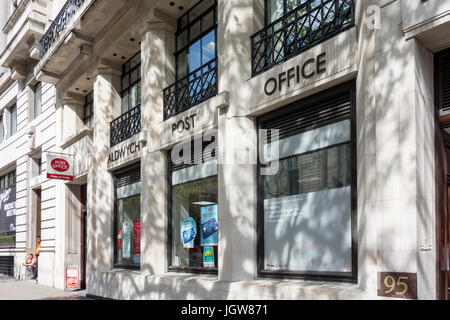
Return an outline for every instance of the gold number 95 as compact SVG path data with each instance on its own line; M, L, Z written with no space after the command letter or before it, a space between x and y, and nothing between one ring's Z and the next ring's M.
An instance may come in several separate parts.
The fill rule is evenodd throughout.
M390 289L387 291L385 291L385 294L388 294L394 291L396 287L403 287L403 291L396 292L397 295L401 295L405 294L408 290L408 285L402 280L406 280L409 278L405 276L400 276L397 281L397 284L393 276L388 276L384 278L384 282L385 286Z

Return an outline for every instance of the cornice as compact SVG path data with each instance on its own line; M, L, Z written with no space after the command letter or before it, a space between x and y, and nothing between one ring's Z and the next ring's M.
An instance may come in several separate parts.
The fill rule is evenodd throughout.
M22 0L19 5L10 17L5 25L2 30L5 34L8 34L22 14L30 1L31 0Z

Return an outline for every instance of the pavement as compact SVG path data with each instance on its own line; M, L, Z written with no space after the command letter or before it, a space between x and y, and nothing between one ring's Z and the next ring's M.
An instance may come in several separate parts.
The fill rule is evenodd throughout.
M0 300L94 300L86 296L85 290L75 291L66 291L53 288L38 284L37 284L35 280L18 280L11 278L0 276Z

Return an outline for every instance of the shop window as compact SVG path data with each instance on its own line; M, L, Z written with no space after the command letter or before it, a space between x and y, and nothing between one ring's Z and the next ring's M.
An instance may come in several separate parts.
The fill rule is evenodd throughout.
M217 173L216 140L212 139L203 144L203 149L200 155L194 155L194 143L186 145L191 147L188 157L190 163L186 165L175 164L171 155L169 164L170 198L169 221L169 260L170 270L177 271L208 273L217 273L218 267L218 233L220 228L218 214L218 180ZM176 152L179 156L178 151L173 150L172 153Z
M92 92L88 94L85 98L85 103L83 117L83 121L84 125L91 126L92 126L93 118L93 90Z
M14 136L17 131L17 105L15 105L11 107L10 111L11 115L10 116L10 136Z
M35 120L42 112L42 84L40 81L34 88L34 97L33 116Z
M352 138L353 125L352 118L352 97L349 86L346 85L291 105L277 112L269 114L260 118L260 128L266 130L278 130L278 141L270 134L264 145L264 156L273 161L267 155L274 154L274 147L278 146L278 171L274 174L261 175L264 165L259 164L259 217L258 221L259 273L264 276L289 275L312 278L356 281L356 277L355 180L355 157L354 142Z
M114 227L114 265L118 268L140 268L140 249L141 231L140 192L141 188L140 169L140 164L120 171L116 172L114 176L115 188L115 204Z
M15 246L16 218L16 170L9 173L0 177L0 199L2 199L2 202L0 206L0 248L11 247Z

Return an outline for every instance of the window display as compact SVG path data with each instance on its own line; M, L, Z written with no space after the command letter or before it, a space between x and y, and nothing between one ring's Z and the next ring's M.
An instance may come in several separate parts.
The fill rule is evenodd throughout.
M115 211L115 263L116 267L139 267L140 263L141 218L140 207L140 191L141 185L140 178L139 167L127 171L116 174L115 179L116 192Z

